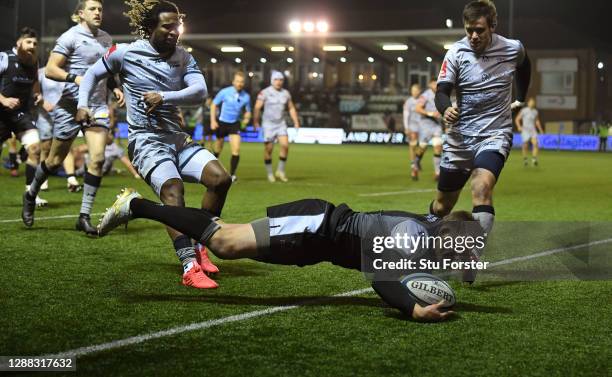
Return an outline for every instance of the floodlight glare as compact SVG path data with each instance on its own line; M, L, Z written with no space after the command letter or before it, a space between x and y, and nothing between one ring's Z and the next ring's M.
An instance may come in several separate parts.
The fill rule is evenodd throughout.
M401 63L402 62L404 61L403 57L397 57L397 61Z
M405 44L387 44L382 46L382 49L386 51L403 51L408 50L408 46Z
M215 58L211 58L210 61L212 64L216 64L217 63L217 59Z
M272 52L284 52L288 49L284 46L272 46L271 49Z
M368 57L368 62L373 63L374 63L375 59L372 57Z
M229 53L236 53L243 52L243 47L237 46L222 46L221 49L222 52Z
M347 59L344 57L340 57L340 62L345 63L346 63Z
M304 31L309 33L314 32L315 28L315 24L311 21L307 21L303 23L303 29Z
M433 61L432 57L428 56L427 55L426 60L427 62L431 63Z
M318 21L316 25L316 28L318 32L322 33L326 33L329 29L329 24L325 21Z
M287 63L293 63L294 60L290 57L289 57L286 59Z
M312 59L314 63L319 63L320 61L321 60L317 57L313 57L313 59Z
M342 51L346 51L347 49L347 47L343 45L326 45L324 46L323 47L323 51L332 52L336 51L337 52Z
M243 61L241 59L237 57L234 61L235 61L235 63L239 64Z
M262 57L259 61L263 64L265 64L267 61L267 59Z
M289 30L293 33L298 33L301 31L302 27L301 22L298 20L292 20L289 24Z

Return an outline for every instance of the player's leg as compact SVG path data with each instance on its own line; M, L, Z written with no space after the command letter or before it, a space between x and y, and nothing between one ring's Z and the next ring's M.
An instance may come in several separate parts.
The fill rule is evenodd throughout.
M278 135L278 140L280 149L279 154L279 161L275 175L275 177L283 182L287 182L288 180L286 176L285 170L286 162L288 157L289 143L288 137L285 133L284 135Z
M28 191L35 176L36 170L40 162L40 144L38 130L29 128L26 131L18 132L17 135L27 152L27 157L25 161L25 191ZM37 195L35 199L36 206L40 207L45 206L49 203L46 200Z
M215 136L216 134L216 139L213 144L213 152L214 156L218 158L220 155L223 149L225 136L221 127L219 127L216 131Z
M229 134L229 138L231 150L230 175L233 181L237 180L236 179L236 173L240 158L241 135L238 133L234 134Z
M522 144L522 152L523 162L524 166L528 166L528 161L529 143L529 139L522 139L525 140Z
M538 142L537 135L533 135L531 138L532 148L532 162L534 166L538 166L538 162L539 146Z
M416 154L418 146L418 132L411 131L409 134L409 153L411 168L411 178L416 181L418 178L418 168L416 164Z
M27 227L32 227L34 220L34 216L35 202L42 185L48 178L51 175L57 170L69 151L73 141L73 138L66 140L62 140L54 138L52 141L50 150L46 160L42 161L37 167L32 181L29 190L25 192L23 199L22 216L22 220Z
M440 168L442 149L442 145L441 130L437 133L436 133L432 139L433 153L433 158L434 178L437 182L439 180L440 172Z
M190 237L169 226L166 229L175 249L176 254L183 266L183 274L182 281L183 285L204 289L209 288L215 288L219 285L204 275L200 266L196 261L196 252ZM184 185L176 166L172 161L166 161L153 168L150 173L150 184L164 205L180 207L184 207L185 203L184 198Z
M14 177L18 177L19 173L18 170L19 164L17 160L18 149L17 148L17 137L13 134L11 134L8 139L9 166L10 174Z
M273 173L272 160L272 155L274 147L274 141L273 139L269 141L268 140L264 141L264 163L267 175L269 182L275 182L276 180Z
M108 129L103 127L90 127L84 130L85 140L88 148L89 160L85 171L84 178L82 201L78 219L76 225L76 229L84 232L89 235L97 235L97 229L91 224L91 220L90 216L97 192L101 184L102 178L102 167L104 163L104 152L106 144Z

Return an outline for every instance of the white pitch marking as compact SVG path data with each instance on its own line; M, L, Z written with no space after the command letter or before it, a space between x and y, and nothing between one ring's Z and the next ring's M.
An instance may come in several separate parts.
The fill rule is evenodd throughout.
M150 340L213 327L229 323L241 321L285 311L299 308L308 302L287 306L277 306L261 310L248 312L240 314L172 328L152 333L145 334L95 345L78 348L60 353L42 356L46 358L61 358L82 356L97 352L104 351L144 342ZM612 242L612 238L572 246L565 248L557 248L525 256L512 258L490 263L490 267L513 263L555 254L561 252ZM373 292L373 288L365 288L337 294L330 297L348 297Z
M35 217L35 221L46 220L64 219L69 218L76 218L80 216L78 215L63 215L59 216L41 217ZM7 219L5 220L0 220L0 223L22 222L22 219ZM93 213L89 215L92 216L97 216L105 214L103 213Z
M358 196L365 197L371 197L388 196L395 195L408 194L419 193L434 192L438 190L432 189L416 189L414 190L408 190L400 191L386 192L368 193L358 194Z

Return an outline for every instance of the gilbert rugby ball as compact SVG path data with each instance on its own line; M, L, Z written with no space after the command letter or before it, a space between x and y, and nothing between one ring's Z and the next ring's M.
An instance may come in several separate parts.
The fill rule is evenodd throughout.
M452 288L443 280L433 275L425 273L415 273L404 277L401 281L407 288L412 298L422 306L425 306L437 303L443 300L445 301L442 307L447 308L452 307L456 302L455 294Z

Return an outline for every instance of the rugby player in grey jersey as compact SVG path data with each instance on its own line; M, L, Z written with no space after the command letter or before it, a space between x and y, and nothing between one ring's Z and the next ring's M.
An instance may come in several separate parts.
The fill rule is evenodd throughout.
M212 154L193 141L187 133L183 132L178 105L200 104L207 93L205 80L194 58L184 49L177 45L183 16L175 4L167 1L145 1L130 0L125 3L130 7L127 15L140 38L132 43L113 47L87 71L80 89L77 119L87 121L90 117L90 96L96 84L108 76L117 74L120 78L126 95L129 136L128 152L135 168L165 204L184 207L184 181L203 184L207 189L202 201L202 208L219 217L232 181L230 176ZM169 227L168 232L184 270L182 281L184 285L199 288L216 288L217 284L205 275L204 271L212 273L219 271L209 260L204 247L197 246L197 252L189 237Z
M76 120L78 88L86 71L113 44L109 34L99 28L102 22L103 0L83 0L78 2L72 17L77 24L64 33L59 37L47 63L45 73L48 78L56 81L65 82L62 95L53 110L53 138L47 158L37 167L35 175L29 190L24 194L22 216L25 226L32 227L34 220L34 200L48 176L58 169L70 151L73 141L82 129L89 148L91 158L85 177L80 214L75 228L89 235L96 235L96 229L91 225L90 215L98 189L101 184L106 136L109 129L106 80L99 84L92 99L92 108L94 115L86 124ZM118 88L112 88L117 99L123 103L123 94Z
M534 166L538 166L538 161L537 159L539 150L538 139L538 131L541 135L543 131L541 124L538 111L536 108L536 103L534 98L530 98L528 101L527 106L522 109L516 117L515 122L518 130L521 134L522 144L522 153L524 166L528 166L528 157L529 144L532 143L532 163Z
M446 55L439 74L435 103L444 123L449 129L444 143L437 196L430 206L430 213L443 217L453 209L466 182L471 178L471 188L474 219L479 221L486 234L490 233L494 223L493 190L512 146L512 109L523 106L530 80L531 68L529 58L521 42L503 37L495 33L497 18L496 7L490 0L477 0L467 4L462 14L466 36L451 46ZM452 106L450 98L452 90L456 91L457 107ZM516 81L516 101L512 102L512 81ZM483 250L474 250L473 258L478 259ZM473 281L476 276L464 276L466 281Z

